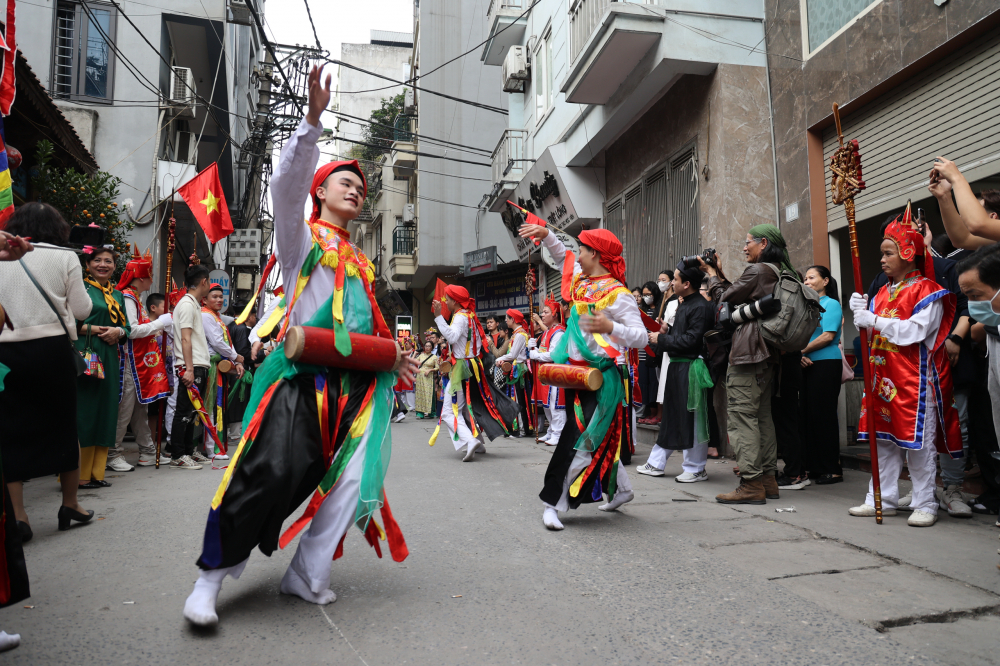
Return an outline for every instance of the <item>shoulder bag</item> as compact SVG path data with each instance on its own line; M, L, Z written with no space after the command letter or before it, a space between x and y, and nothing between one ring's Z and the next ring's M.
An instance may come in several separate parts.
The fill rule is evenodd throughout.
M35 278L22 259L19 262L29 279L40 293L45 301L56 316L70 343L75 368L77 377L87 373L90 367L81 354L77 351L67 328L60 314L56 309L48 295Z

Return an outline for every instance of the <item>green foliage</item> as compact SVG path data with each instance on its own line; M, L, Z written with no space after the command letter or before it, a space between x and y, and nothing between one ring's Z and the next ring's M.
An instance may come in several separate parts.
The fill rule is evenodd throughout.
M364 142L380 146L377 148L366 146L359 146L362 159L374 162L391 147L394 132L393 127L396 117L403 112L404 94L400 93L394 97L382 99L380 108L373 111L370 117L371 124L365 125L361 131ZM367 173L375 166L365 162L364 167Z
M105 228L105 244L112 244L117 255L117 268L112 280L118 280L131 254L126 234L134 228L134 224L126 213L123 206L116 201L122 179L101 170L90 176L71 169L63 169L49 165L54 151L53 143L43 140L38 143L36 154L38 173L32 180L40 200L55 207L70 225L88 225L93 223Z

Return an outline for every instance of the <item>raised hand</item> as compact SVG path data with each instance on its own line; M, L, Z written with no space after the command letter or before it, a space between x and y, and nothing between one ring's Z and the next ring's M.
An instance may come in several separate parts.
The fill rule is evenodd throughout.
M519 236L523 238L529 238L543 239L549 234L549 230L543 226L531 224L524 224L519 229Z
M329 105L331 97L331 87L332 75L326 75L325 86L321 80L322 76L323 67L314 65L308 76L308 111L306 115L307 122L317 128L320 123L320 115Z

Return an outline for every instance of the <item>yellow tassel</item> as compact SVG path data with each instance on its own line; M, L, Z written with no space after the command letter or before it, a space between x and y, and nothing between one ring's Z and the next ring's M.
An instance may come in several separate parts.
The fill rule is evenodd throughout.
M285 312L285 307L277 307L271 314L260 329L259 334L262 338L268 336L274 329L281 320Z
M440 431L440 423L438 423L428 442L429 445L432 446L435 444L437 438Z
M236 322L238 325L242 324L246 321L256 302L256 298L252 298L241 314L236 318Z
M343 307L344 303L344 289L336 289L335 287L332 308L332 313L333 319L339 323L343 323L344 319Z

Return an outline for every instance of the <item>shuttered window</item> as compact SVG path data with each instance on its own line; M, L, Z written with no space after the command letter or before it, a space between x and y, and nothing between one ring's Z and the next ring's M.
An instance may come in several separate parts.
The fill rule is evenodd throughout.
M937 154L954 160L969 181L977 180L1000 172L1000 50L1000 30L993 30L910 80L843 118L844 140L859 140L866 190L856 198L857 220L880 217L905 205L907 199L927 198L928 173ZM827 212L830 232L847 225L843 206L834 206L827 187ZM838 145L835 127L824 131L824 155L828 159Z
M603 226L614 233L623 243L628 285L633 288L655 279L659 272L676 264L683 255L697 253L699 241L698 187L695 153L693 146L689 146L668 160L658 165L606 203Z

